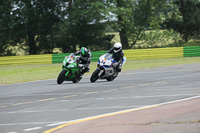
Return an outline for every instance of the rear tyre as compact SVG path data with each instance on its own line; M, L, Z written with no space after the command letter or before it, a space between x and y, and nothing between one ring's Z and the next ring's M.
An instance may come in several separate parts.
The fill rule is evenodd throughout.
M78 77L71 82L75 83L77 83L83 78L80 77Z
M63 83L65 79L65 75L67 71L66 70L62 70L58 76L57 81L58 84L62 84Z
M74 83L78 83L80 81L77 79L72 81Z
M110 78L105 79L108 81L112 81L116 78L112 77Z
M118 73L119 72L115 72L113 76L113 77L108 78L105 80L109 81L112 81L117 77Z
M99 77L98 75L100 72L99 68L98 70L97 68L93 73L90 79L90 80L92 83L96 81Z

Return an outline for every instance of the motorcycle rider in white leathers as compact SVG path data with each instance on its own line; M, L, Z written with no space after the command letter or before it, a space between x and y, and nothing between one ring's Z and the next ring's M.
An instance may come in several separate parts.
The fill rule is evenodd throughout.
M113 68L116 69L117 72L121 72L122 66L123 61L124 53L122 49L122 44L118 42L119 43L115 43L114 45L115 46L111 48L107 53L113 54L113 58L116 62L117 63L113 63Z

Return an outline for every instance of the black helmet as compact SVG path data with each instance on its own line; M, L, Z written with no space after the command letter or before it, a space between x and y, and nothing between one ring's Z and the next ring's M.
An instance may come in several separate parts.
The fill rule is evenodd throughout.
M88 55L88 49L84 47L82 47L81 50L81 54L83 57L87 57Z

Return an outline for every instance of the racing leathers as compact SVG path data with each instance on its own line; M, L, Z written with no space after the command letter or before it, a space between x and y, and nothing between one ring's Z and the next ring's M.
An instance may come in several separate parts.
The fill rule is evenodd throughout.
M113 58L116 62L117 63L113 63L113 68L116 69L117 72L121 72L122 66L123 61L124 53L122 49L120 51L116 52L114 52L114 47L110 49L107 53L113 54Z
M89 72L90 68L90 64L92 56L91 52L90 51L89 49L86 55L82 55L81 52L81 50L78 51L73 54L78 55L80 55L80 64L83 64L85 68L86 69L81 70L81 74L82 76L85 72Z

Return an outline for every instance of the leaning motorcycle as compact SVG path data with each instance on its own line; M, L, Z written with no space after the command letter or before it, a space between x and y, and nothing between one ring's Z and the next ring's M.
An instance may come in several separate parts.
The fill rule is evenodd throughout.
M112 81L117 77L118 73L113 67L113 63L117 62L113 59L113 58L111 54L107 53L105 54L101 56L100 56L99 60L97 64L97 68L93 73L91 76L90 81L93 82L94 82L99 79L106 79L108 81ZM125 58L124 56L122 65L124 65L126 61L126 56Z
M63 61L62 71L60 73L57 78L57 82L58 84L62 84L65 81L72 81L73 83L77 83L82 79L81 74L80 76L82 70L84 69L84 65L79 63L80 59L80 57L75 55L76 54L70 54L70 55L65 57Z

